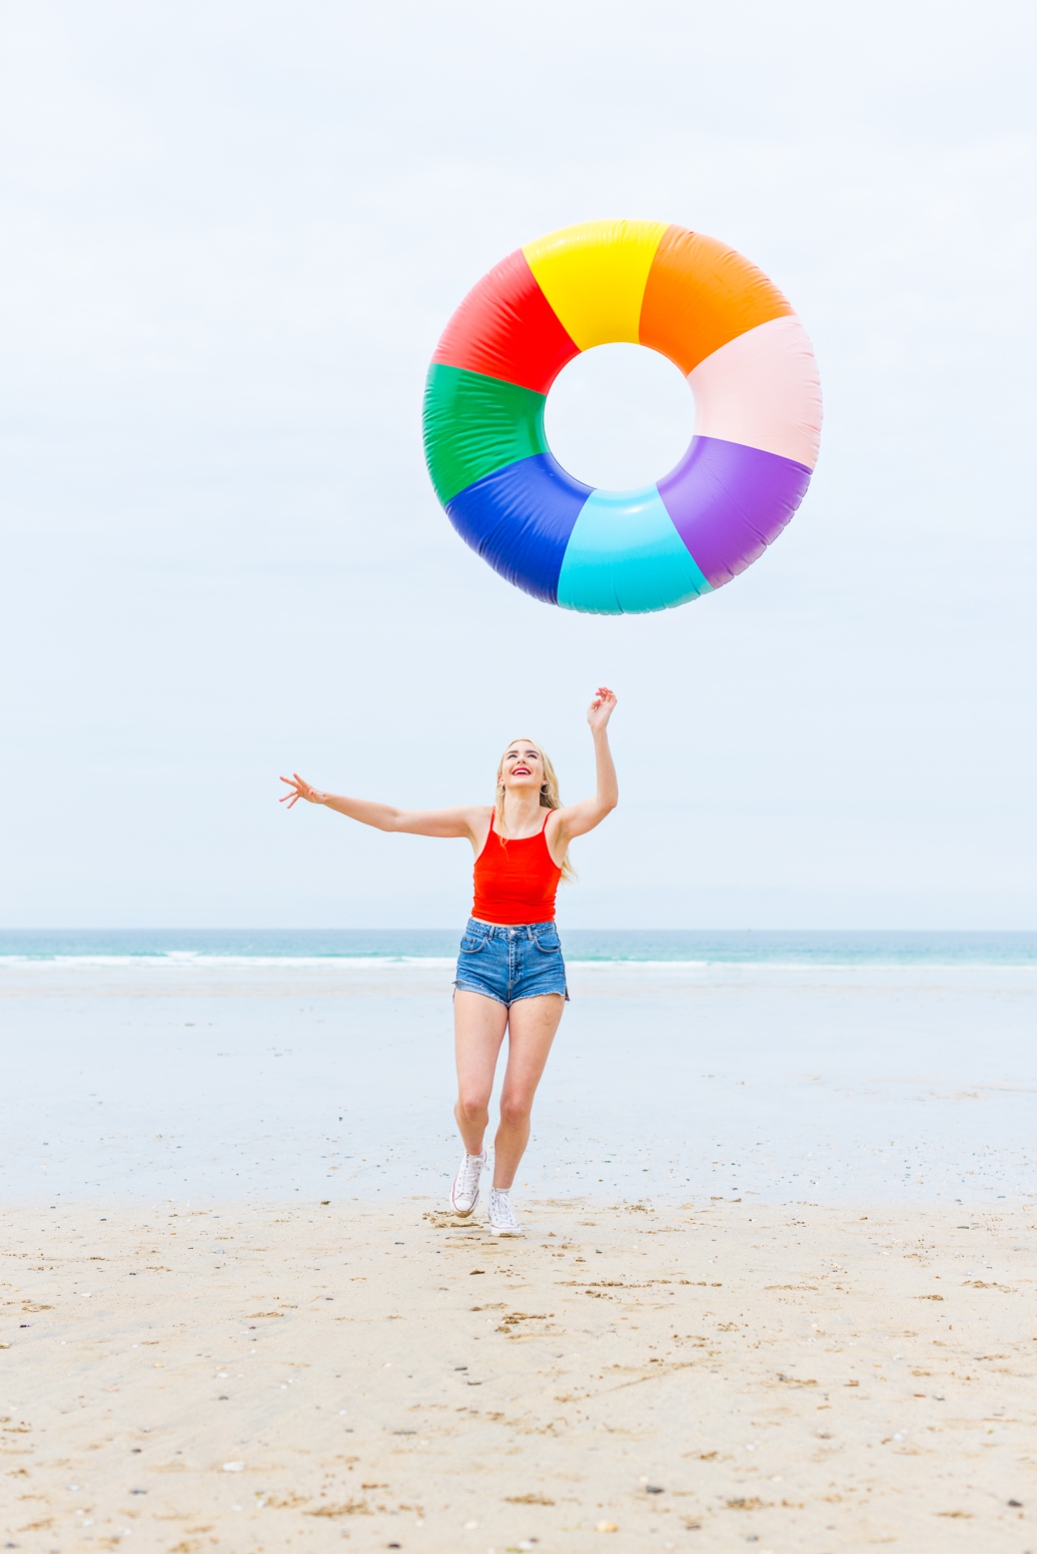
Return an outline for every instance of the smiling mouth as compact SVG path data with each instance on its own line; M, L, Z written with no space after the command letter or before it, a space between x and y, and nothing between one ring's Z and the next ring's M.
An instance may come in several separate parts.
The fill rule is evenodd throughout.
M518 766L513 769L513 775L530 775L530 769L525 766Z

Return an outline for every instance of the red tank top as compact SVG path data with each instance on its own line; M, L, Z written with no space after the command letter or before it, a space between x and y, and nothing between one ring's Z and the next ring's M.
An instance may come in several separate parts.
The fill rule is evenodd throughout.
M546 818L540 832L530 837L502 840L495 830L492 814L486 843L474 864L474 902L471 915L483 921L506 926L553 921L555 917L555 896L562 869L552 859L545 836Z

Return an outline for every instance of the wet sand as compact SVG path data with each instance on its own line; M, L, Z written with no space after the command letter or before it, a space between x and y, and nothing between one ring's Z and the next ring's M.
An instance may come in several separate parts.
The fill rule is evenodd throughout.
M1037 1551L1037 1498L1033 1206L775 1205L745 1197L662 1207L585 1200L524 1205L527 1237L503 1242L417 1198L277 1204L8 1206L2 1213L1 1479L5 1546L40 1551L119 1547L175 1554L338 1547L435 1551L733 1550L813 1554L891 1543L910 1550Z
M537 1100L532 1143L518 1178L519 1199L573 1196L611 1202L637 1194L676 1204L696 1195L756 1193L775 1201L997 1201L1023 1197L1035 1187L1033 1098L1037 1091L1037 966L838 967L578 965L569 968L572 994ZM457 1162L450 963L231 963L201 960L169 963L0 964L0 1026L5 1034L0 1126L4 1199L29 1202L205 1200L445 1195Z

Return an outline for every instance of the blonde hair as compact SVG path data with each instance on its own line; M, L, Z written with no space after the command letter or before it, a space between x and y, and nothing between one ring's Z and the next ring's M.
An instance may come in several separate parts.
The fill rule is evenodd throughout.
M540 806L552 810L560 809L561 803L557 777L550 758L541 746L536 744L543 764L545 780L541 786L539 798ZM498 765L496 780L496 794L494 808L494 824L502 843L506 844L507 838L504 826L505 789L502 780L504 755ZM577 877L566 855L561 868L561 878L573 883ZM508 748L513 744L519 741L512 741ZM530 739L530 743L537 743Z

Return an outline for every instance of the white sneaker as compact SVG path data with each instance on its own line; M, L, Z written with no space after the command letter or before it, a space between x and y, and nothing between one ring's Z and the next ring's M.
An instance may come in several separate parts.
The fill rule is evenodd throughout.
M478 1201L480 1177L486 1162L486 1150L475 1156L465 1155L452 1185L450 1196L451 1207L456 1214L462 1217L467 1217L472 1213Z
M491 1187L490 1193L489 1210L490 1226L493 1234L499 1236L521 1236L523 1232L515 1217L508 1190L500 1190Z

